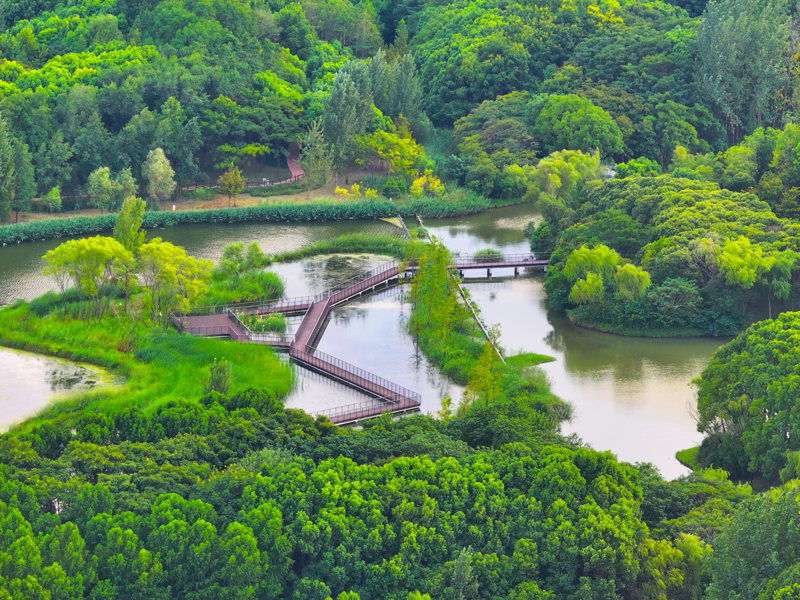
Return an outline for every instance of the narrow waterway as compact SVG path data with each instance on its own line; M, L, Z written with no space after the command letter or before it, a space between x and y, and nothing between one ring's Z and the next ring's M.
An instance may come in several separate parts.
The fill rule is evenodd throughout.
M692 413L695 393L689 382L700 373L714 350L725 340L713 339L648 340L607 335L581 329L546 312L542 272L530 272L518 278L496 279L513 273L494 272L492 281L474 280L468 284L488 323L499 323L502 330L501 342L510 352L527 351L551 355L557 360L542 366L554 392L575 406L575 418L563 428L599 450L611 450L623 460L653 462L670 479L687 471L673 458L676 451L699 442ZM460 388L448 382L418 354L405 328L408 307L403 301L403 289L397 288L357 300L334 311L318 348L423 394L423 410L435 413L444 394L460 397ZM257 241L267 253L283 252L351 232L396 233L391 225L378 221L291 225L240 224L183 226L149 233L185 247L189 253L216 260L227 243ZM468 254L484 248L498 248L509 253L529 251L522 230L535 217L527 206L522 205L469 217L425 222L426 227L454 252ZM336 281L387 261L386 257L365 255L337 256L316 257L274 267L286 279L288 297L318 293ZM0 303L36 296L53 287L53 283L41 275L40 255L61 242L57 240L0 248ZM299 368L300 382L286 404L315 411L365 400L359 393ZM0 356L0 380L7 371L9 362Z

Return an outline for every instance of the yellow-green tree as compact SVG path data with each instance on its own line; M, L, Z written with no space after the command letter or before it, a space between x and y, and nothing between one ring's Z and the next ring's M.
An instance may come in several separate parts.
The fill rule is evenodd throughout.
M233 166L220 176L218 181L218 185L221 191L228 197L229 205L236 206L235 200L237 195L244 189L245 180L238 167Z
M140 247L138 262L141 283L146 289L145 303L150 315L150 319L153 324L161 323L165 327L172 312L178 310L187 310L192 302L203 294L213 266L211 260L199 259L187 255L184 249L168 242L164 242L158 237Z

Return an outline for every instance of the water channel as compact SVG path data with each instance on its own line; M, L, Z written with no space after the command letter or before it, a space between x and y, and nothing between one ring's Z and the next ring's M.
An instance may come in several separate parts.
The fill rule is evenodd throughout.
M557 360L542 366L555 393L575 405L575 418L564 426L564 432L577 434L596 450L612 450L621 460L654 462L668 479L687 472L674 458L675 451L700 442L690 411L695 397L690 381L699 374L713 351L725 340L709 339L644 340L607 335L576 328L567 321L549 314L545 308L542 272L531 272L517 278L501 276L512 273L493 272L493 280L474 280L468 285L487 322L501 324L501 341L510 353L529 351L553 356ZM404 326L408 311L402 288L393 288L336 308L318 345L320 349L422 394L424 412L436 412L443 394L460 397L461 389L443 378L417 351ZM149 232L186 248L188 253L217 260L227 243L256 241L270 254L301 248L311 243L352 232L394 233L394 227L382 222L345 222L328 224L273 224L190 225ZM489 246L510 253L528 251L521 229L534 217L527 206L518 206L469 217L425 222L426 227L453 251L468 254ZM0 248L0 305L18 298L30 299L54 287L52 282L41 275L41 255L61 242L56 240ZM361 255L353 256L322 256L274 267L287 281L287 296L314 294L335 281L387 261L385 257ZM299 368L301 381L286 403L313 411L364 400L359 393ZM0 355L0 381L12 367L7 357ZM0 408L0 421L6 420Z

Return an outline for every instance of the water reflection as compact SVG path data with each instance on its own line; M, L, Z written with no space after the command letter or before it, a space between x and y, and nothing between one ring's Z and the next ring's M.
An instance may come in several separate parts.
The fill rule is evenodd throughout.
M542 366L555 393L576 406L576 417L564 430L576 433L598 450L612 449L622 460L654 462L666 477L674 477L686 471L673 459L676 451L700 442L692 415L696 395L689 382L700 374L712 353L725 339L652 340L612 336L575 327L565 319L547 314L541 272L514 279L497 279L505 272L493 270L494 280L480 280L485 273L473 271L469 287L487 322L501 324L503 344L509 352L528 351L554 356L556 361ZM319 345L322 350L423 394L423 411L438 412L441 398L447 394L458 400L462 388L446 381L417 350L405 327L409 308L403 301L404 288L393 288L336 308ZM150 233L184 246L192 254L217 260L228 243L258 241L267 253L297 249L312 242L355 231L392 233L398 230L381 221L293 225L238 224L183 226ZM427 228L455 252L472 253L488 246L508 252L528 252L522 228L536 217L528 204L458 219L424 222ZM287 296L316 295L341 279L387 262L386 256L368 256L321 257L271 267L285 279ZM18 297L32 298L53 287L41 274L40 256L61 242L55 240L0 249L0 304ZM362 394L298 367L300 383L286 405L320 409L365 400Z
M555 357L556 361L541 365L551 384L552 392L575 405L575 419L564 427L566 433L576 433L589 444L600 450L612 449L621 459L631 462L644 461L655 463L666 477L676 477L686 472L673 456L676 450L698 444L702 436L696 431L694 415L695 391L689 384L703 369L714 350L726 340L720 339L645 339L609 335L575 327L567 320L547 313L541 275L501 281L471 283L469 287L487 322L501 326L501 342L510 354L521 352L535 352Z
M281 224L249 223L227 224L192 224L147 231L149 238L160 237L166 241L183 246L190 255L218 261L225 246L234 242L242 242L246 245L256 241L266 253L274 254L301 249L313 243L356 232L377 235L400 235L400 229L383 221L370 221L345 221L330 223ZM41 258L45 253L62 243L62 239L20 244L0 248L0 305L9 304L18 299L30 300L56 288L54 281L42 274L43 264ZM296 272L302 271L303 265L298 263ZM292 292L287 289L288 295L305 295ZM293 279L302 281L302 276ZM322 283L319 292L326 286Z

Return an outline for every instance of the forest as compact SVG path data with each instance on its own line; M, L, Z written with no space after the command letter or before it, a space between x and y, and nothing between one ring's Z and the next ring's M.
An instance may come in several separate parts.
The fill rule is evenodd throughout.
M735 599L789 600L800 596L798 360L800 284L800 93L797 7L786 0L481 0L7 0L0 5L0 222L13 222L21 211L62 213L94 206L102 215L0 226L1 243L83 234L49 251L42 262L59 291L0 309L0 344L102 365L126 377L127 385L57 404L0 435L0 600L288 598L308 600L596 600ZM697 423L704 442L686 456L692 474L667 482L652 464L626 464L560 431L571 407L552 394L534 359L500 360L477 335L447 268L449 252L435 241L400 245L379 240L343 241L422 261L409 325L429 359L467 390L463 399L447 399L440 414L370 420L361 429L341 428L283 405L295 376L269 349L182 336L170 329L167 314L187 307L283 295L283 282L264 269L272 260L255 247L233 246L215 266L142 231L180 222L347 219L404 214L453 214L524 201L542 218L527 227L533 252L551 257L545 285L551 307L584 326L626 335L736 335L716 353L697 382ZM195 186L215 186L233 202L250 174L283 165L296 147L306 176L296 190L333 186L331 202L290 207L262 206L178 214L161 210L174 194Z

